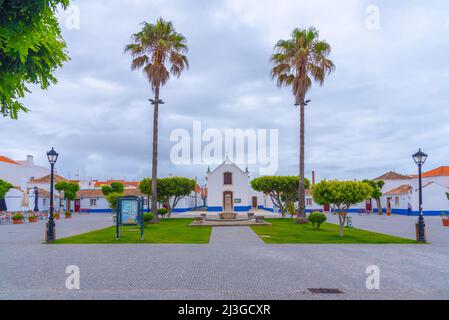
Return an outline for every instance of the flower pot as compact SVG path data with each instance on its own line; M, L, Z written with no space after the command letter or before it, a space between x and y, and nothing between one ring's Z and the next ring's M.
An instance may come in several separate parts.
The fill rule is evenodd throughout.
M449 227L449 219L442 219L442 223L444 227Z
M13 224L23 224L23 220L13 220Z
M65 215L66 220L67 219L71 219L73 217L70 215Z
M32 217L34 218L29 218L29 222L32 223L36 223L38 220L38 218L36 217Z

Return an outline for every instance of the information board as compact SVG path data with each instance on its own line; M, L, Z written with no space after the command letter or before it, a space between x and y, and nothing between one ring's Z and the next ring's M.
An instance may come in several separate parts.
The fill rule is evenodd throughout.
M137 200L133 199L123 199L121 203L121 224L124 225L135 225L139 223L139 203Z
M117 198L116 221L116 239L119 240L121 236L122 232L122 226L136 225L140 226L140 232L141 240L143 240L144 231L143 214L143 198L138 197L134 196L125 196ZM128 228L124 230L132 230Z

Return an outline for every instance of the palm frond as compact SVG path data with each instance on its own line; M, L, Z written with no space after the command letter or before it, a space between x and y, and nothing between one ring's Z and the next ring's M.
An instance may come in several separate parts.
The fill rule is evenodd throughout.
M171 74L176 77L180 76L183 70L189 66L187 57L184 55L188 50L185 37L181 34L175 31L172 21L166 21L159 17L155 23L142 22L142 30L132 36L132 43L125 46L125 52L129 53L132 57L131 68L133 70L142 69L145 75L151 84L152 89L162 86L167 82Z

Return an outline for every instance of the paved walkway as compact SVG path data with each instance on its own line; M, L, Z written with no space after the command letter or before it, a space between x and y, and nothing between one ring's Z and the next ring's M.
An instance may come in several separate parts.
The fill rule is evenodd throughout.
M263 245L263 242L250 227L246 226L241 227L213 227L210 242L211 245L217 245L228 246L245 244L245 246Z
M210 245L42 245L44 223L17 226L0 226L0 299L243 299L449 299L449 258L448 241L444 244L449 228L438 228L437 219L428 219L429 227L443 238L431 245L266 245L248 227L214 228ZM59 237L112 225L110 216L93 215L76 217L71 221L60 220L57 224ZM371 217L358 217L354 219L356 226L375 225L374 229L400 229L403 233L416 218L400 217L385 221ZM68 265L78 265L81 273L81 291L68 291L65 286L66 277L65 270ZM366 267L377 264L381 272L381 289L377 291L366 290ZM344 291L343 295L312 295L306 288L338 288Z

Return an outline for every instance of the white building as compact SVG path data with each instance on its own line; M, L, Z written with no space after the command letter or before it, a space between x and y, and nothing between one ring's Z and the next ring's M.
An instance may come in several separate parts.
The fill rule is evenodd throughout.
M28 181L33 177L41 177L45 175L49 174L50 170L46 167L36 165L34 162L33 156L29 155L27 156L27 160L13 160L7 157L0 155L0 179L8 182L15 186L25 189Z
M208 211L213 212L222 212L224 209L225 197L230 195L232 206L231 210L238 212L246 212L256 208L273 211L273 207L270 197L263 194L252 189L250 185L250 177L248 169L244 171L241 169L227 157L225 161L214 170L212 172L209 167L207 174L207 180L208 196L207 201L208 207Z
M28 155L26 160L13 160L5 156L0 156L0 179L11 183L14 187L5 195L5 201L8 211L13 211L34 210L34 193L33 189L34 185L30 188L29 182L36 177L41 177L49 174L49 168L37 165L34 162L33 156ZM49 195L46 194L45 190L49 190L48 186L43 187L37 184L37 188L41 188L40 192L41 196L39 200L39 209L44 210L48 210ZM23 204L24 192L28 198L28 206L24 208Z
M376 180L383 180L385 184L382 190L383 195L381 200L382 206L384 212L389 211L394 214L409 215L419 215L419 183L417 175L405 175L394 172L389 172L375 179ZM442 166L422 174L423 194L423 211L424 215L440 215L449 213L449 166Z

